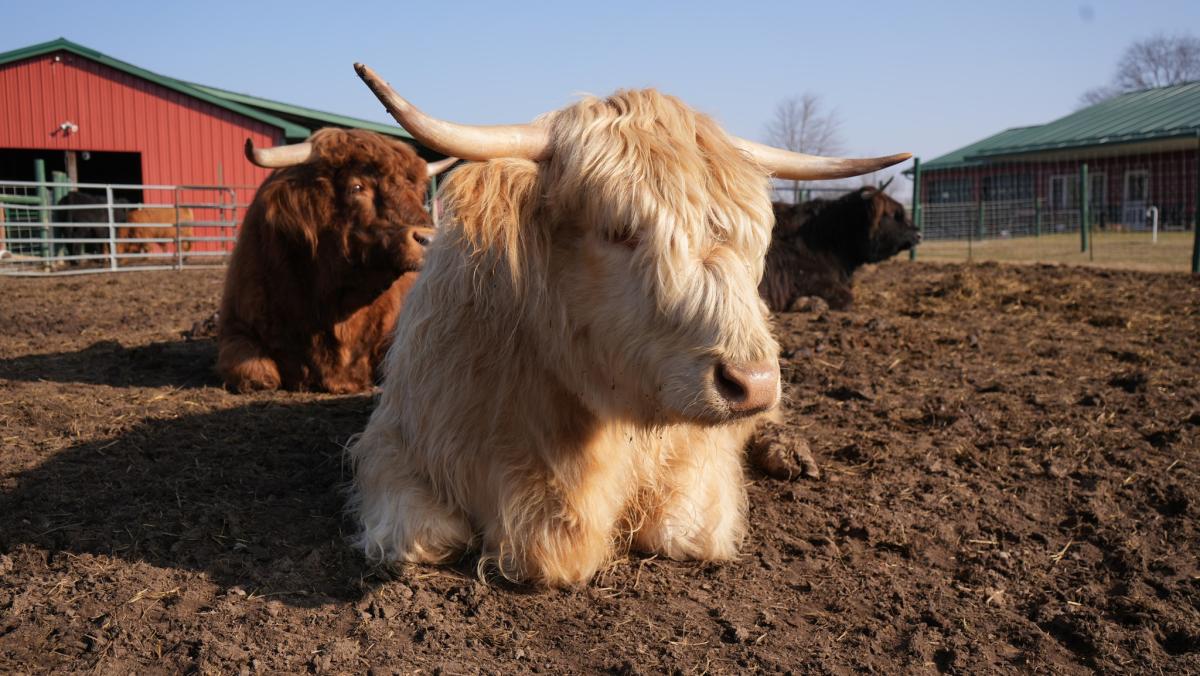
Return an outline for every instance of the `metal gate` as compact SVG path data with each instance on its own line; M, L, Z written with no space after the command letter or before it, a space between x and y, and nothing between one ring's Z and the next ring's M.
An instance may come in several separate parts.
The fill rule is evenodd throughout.
M254 194L254 186L216 186L101 184L34 181L0 181L0 275L53 275L124 271L219 267L232 250L243 214Z

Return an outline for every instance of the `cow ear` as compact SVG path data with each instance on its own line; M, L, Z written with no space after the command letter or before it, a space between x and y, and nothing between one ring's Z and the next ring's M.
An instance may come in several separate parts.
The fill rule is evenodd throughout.
M865 205L867 223L870 231L875 231L886 211L882 206L880 197L882 194L877 188L871 188L871 192L864 201Z
M408 163L406 171L407 177L410 183L415 186L424 186L428 184L429 178L427 164L422 158L414 153L412 158Z

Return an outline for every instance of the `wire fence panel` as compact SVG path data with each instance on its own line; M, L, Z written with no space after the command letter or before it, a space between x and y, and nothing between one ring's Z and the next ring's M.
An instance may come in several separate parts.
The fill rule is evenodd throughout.
M836 199L859 186L855 185L853 187L801 181L780 180L776 179L771 182L772 194L772 201L790 204L798 204L816 199Z
M112 271L212 267L223 265L234 244L238 228L256 189L251 186L174 186L0 181L0 275L45 275L78 274Z
M1137 146L1096 147L1086 152L1056 151L1001 161L972 161L970 156L952 165L924 164L916 193L924 239L915 256L921 259L1075 263L1154 270L1192 270L1198 200L1200 196L1200 155L1195 138Z

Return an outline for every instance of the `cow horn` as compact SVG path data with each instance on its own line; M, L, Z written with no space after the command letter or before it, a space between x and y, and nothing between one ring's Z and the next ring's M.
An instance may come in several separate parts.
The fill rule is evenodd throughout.
M841 158L812 155L785 150L734 137L735 144L750 155L761 165L776 177L791 180L813 180L847 178L873 172L901 162L911 157L911 153L903 153L873 158Z
M245 146L245 154L248 160L259 167L268 168L276 168L287 167L301 164L309 160L313 154L313 147L311 142L305 142L268 148L255 148L252 139L247 138Z
M356 72L400 125L422 144L438 152L468 160L485 160L504 157L537 160L546 159L550 153L550 138L547 130L531 124L517 125L473 126L456 124L428 116L399 95L374 71L364 64L355 63Z
M429 162L426 164L427 168L427 177L433 177L445 171L459 161L459 158L455 157L448 157L444 159L434 162Z
M894 181L895 175L889 177L886 181L879 185L878 191L882 192L886 190L889 185Z

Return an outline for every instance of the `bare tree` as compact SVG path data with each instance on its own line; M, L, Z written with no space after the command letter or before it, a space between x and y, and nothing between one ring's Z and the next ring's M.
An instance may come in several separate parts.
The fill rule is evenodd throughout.
M769 144L789 150L813 154L831 154L840 152L842 144L839 135L841 123L835 111L825 111L819 96L806 92L800 97L783 100L777 104L773 119L765 126Z
M1150 88L1168 86L1200 79L1200 39L1190 35L1170 36L1160 34L1138 41L1127 48L1118 63L1116 72L1110 85L1090 89L1081 96L1080 103L1085 106L1104 101L1124 93Z
M1081 96L1079 101L1080 107L1087 107L1119 96L1123 92L1112 86L1108 85L1102 85L1088 90Z
M842 146L840 135L841 120L833 109L826 112L819 96L806 91L802 96L781 101L776 106L773 118L766 125L767 144L797 152L821 155L832 155L841 152ZM798 195L802 184L798 181L792 181L793 195Z

